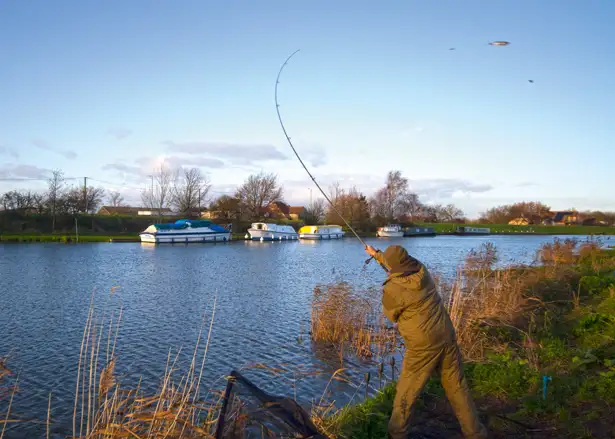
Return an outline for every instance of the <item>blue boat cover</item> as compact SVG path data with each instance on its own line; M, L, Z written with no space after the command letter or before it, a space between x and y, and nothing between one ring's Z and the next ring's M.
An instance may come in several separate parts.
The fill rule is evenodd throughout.
M193 228L200 228L207 227L216 232L229 232L225 228L206 220L186 220L178 220L174 223L160 224L155 224L156 229L161 230L180 230L185 229L189 226Z

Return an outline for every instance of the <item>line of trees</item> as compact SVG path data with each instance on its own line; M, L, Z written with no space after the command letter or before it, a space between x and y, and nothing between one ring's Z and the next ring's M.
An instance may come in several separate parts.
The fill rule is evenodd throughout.
M552 214L551 207L539 201L531 201L529 202L520 202L504 205L494 207L482 213L478 221L482 223L499 224L507 224L509 221L522 218L527 220L531 224L539 224L546 219L551 218ZM569 212L575 212L579 222L582 223L588 220L592 220L599 224L608 225L615 225L615 213L602 211L588 211L578 212L572 207Z
M322 198L316 199L306 206L303 219L307 223L328 223L343 224L345 219L357 230L393 222L407 223L420 222L440 223L467 222L464 212L453 204L444 205L423 203L411 189L407 178L398 169L388 172L383 186L370 197L354 187L344 188L337 182L328 188L328 197L333 207ZM206 208L216 213L219 218L228 220L251 219L262 217L268 204L284 200L284 190L275 174L263 172L251 175L239 186L233 195L223 195L215 199L210 198L211 182L198 168L171 169L162 165L153 173L151 187L142 191L141 200L144 208L161 211L168 208L183 216L197 215ZM73 185L69 186L61 170L55 170L47 182L47 190L41 193L28 190L15 190L7 192L0 196L0 206L3 210L51 215L54 228L56 215L71 215L96 212L104 202L112 206L124 206L124 197L117 191L107 191L101 187ZM494 207L481 214L478 223L504 224L516 218L524 218L534 225L551 216L551 207L536 200ZM615 213L595 211L579 213L580 219L591 218L603 224L615 225Z
M461 222L465 221L463 211L452 204L446 205L428 205L421 202L418 195L410 190L407 178L403 177L400 171L390 171L387 176L384 186L370 198L355 187L343 188L338 182L331 185L327 195L333 207L320 197L306 206L303 219L307 223L319 223L324 221L328 223L343 224L345 218L354 228L365 229L374 224L382 224L393 221L406 222L420 221L439 222ZM223 195L210 204L210 210L215 212L221 218L231 220L241 218L255 218L260 216L267 205L273 202L283 200L283 189L274 174L259 173L248 177L233 196Z

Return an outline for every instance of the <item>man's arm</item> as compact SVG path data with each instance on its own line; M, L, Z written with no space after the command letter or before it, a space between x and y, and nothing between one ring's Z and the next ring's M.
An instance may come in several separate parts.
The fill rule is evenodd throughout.
M379 250L378 250L371 246L366 246L365 251L372 257L388 272L389 270L385 263L383 253Z

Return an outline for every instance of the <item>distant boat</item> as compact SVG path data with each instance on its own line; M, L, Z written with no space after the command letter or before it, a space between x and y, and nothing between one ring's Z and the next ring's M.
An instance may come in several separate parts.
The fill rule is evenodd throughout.
M246 239L262 241L273 241L294 240L298 240L298 234L292 226L288 225L281 225L269 223L253 223L247 232Z
M404 232L401 226L397 224L390 224L383 227L379 227L376 234L377 237L404 237Z
M427 236L436 236L435 228L431 227L425 227L423 226L419 227L415 226L411 226L404 229L404 237Z
M160 224L155 224L151 225L139 234L141 242L152 243L182 243L225 242L231 240L231 231L221 226L206 220L178 220L174 223Z
M309 226L304 226L299 229L299 239L311 239L315 240L328 239L336 239L343 238L345 232L343 231L341 226L335 225L307 225Z
M456 234L461 235L489 235L490 233L490 229L488 228L484 228L465 226L460 226L456 228Z

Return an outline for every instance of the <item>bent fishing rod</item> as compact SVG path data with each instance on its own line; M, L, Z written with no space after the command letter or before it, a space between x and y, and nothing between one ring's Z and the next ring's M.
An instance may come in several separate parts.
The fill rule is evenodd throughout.
M288 134L282 119L280 111L280 106L278 100L278 87L281 75L285 67L294 55L300 51L298 49L287 57L278 72L275 85L275 91L274 95L277 115L280 125L288 143L300 163L315 185L334 211L342 220L348 228L366 249L367 245L350 224L344 217L324 191L309 170L299 155L291 140L290 136ZM373 257L366 260L366 264L370 262ZM380 264L383 269L388 272L387 268Z

